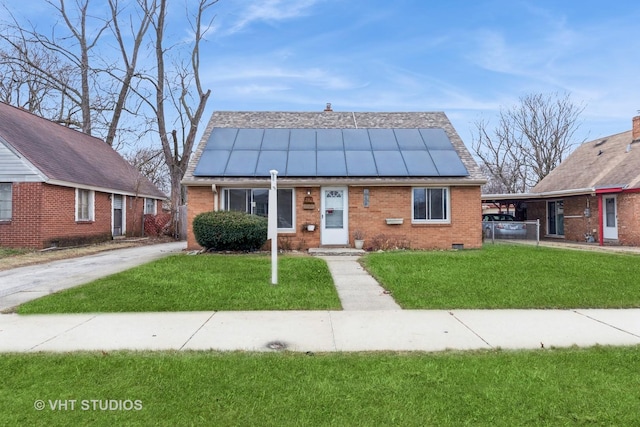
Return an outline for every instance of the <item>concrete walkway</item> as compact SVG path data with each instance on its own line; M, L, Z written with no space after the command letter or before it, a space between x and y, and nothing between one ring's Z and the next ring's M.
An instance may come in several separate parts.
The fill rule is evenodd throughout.
M385 291L377 282L374 278L365 271L358 262L359 257L349 256L321 256L327 263L335 284L336 289L342 305L343 310L356 310L360 311L383 310L401 310L401 308L395 301L390 294Z

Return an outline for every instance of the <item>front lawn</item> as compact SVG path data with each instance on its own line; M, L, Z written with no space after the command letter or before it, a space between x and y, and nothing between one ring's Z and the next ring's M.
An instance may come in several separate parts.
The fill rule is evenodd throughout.
M269 256L251 255L204 255L175 255L144 265L74 288L23 304L17 311L21 314L46 313L118 312L258 310L340 310L341 305L326 263L322 259L300 256L279 256L279 285L271 286L271 260Z
M524 245L486 245L480 250L451 251L371 253L362 258L363 265L393 296L404 309L467 309L582 308L640 308L640 256L537 247Z
M287 353L214 353L208 352L160 353L142 352L0 355L0 370L5 373L0 390L2 425L172 425L341 426L514 425L637 425L640 421L640 347L505 352L501 351L458 353L352 353L311 355Z

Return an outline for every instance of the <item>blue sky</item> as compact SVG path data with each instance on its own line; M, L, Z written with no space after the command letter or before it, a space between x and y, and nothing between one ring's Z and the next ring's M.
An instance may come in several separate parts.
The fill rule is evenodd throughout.
M509 107L517 103L519 97L530 93L569 92L574 102L585 105L578 137L592 139L631 129L631 119L640 109L640 2L619 0L607 2L586 0L540 1L497 0L491 1L369 0L221 0L216 7L215 26L203 48L202 71L204 85L213 90L207 110L260 110L319 111L330 101L335 111L445 111L469 147L474 122L481 118L493 121L500 107Z
M631 129L631 119L640 109L640 2L628 0L603 1L583 0L446 0L221 0L213 8L216 17L203 45L201 73L204 87L212 90L203 127L213 110L256 110L321 111L329 101L335 111L445 111L467 145L471 148L473 123L480 119L494 121L500 108L514 106L520 97L532 93L569 92L574 102L585 106L577 139L593 139ZM43 0L29 0L29 8L19 7L19 0L3 0L8 7L46 29L52 10ZM172 3L172 38L188 40L190 30L180 22L184 14L184 2L177 0Z

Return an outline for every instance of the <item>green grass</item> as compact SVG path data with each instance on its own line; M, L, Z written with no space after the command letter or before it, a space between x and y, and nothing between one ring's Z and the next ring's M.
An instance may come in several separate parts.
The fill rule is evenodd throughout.
M640 421L640 347L612 348L604 347L589 349L542 350L533 352L407 353L302 354L282 353L259 354L251 353L98 353L1 355L0 368L5 374L0 389L3 425L217 425L303 426L458 425L638 425ZM82 409L83 401L110 399L117 401L139 401L140 410L93 410L90 402ZM75 410L52 410L50 404L58 400L76 400ZM46 408L39 411L33 408L36 400L43 400Z
M101 279L80 287L74 288L24 304L18 310L20 314L42 313L127 312L238 310L303 310L340 309L341 305L326 263L320 259L309 257L292 257L283 256L279 257L278 286L271 285L271 257L248 255L175 255Z
M640 307L640 287L637 282L640 277L640 256L513 245L489 245L479 250L418 252L393 252L368 254L362 260L365 267L393 296L402 307L408 309L438 309L563 308L623 308Z
M12 248L0 247L0 259L18 255L21 255L30 252L34 251L30 249L18 248Z

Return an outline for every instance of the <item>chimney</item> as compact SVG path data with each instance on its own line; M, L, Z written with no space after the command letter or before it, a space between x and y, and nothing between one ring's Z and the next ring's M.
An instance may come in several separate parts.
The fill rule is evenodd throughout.
M327 103L325 108L324 111L326 112L330 112L334 111L332 109L331 103ZM640 120L640 116L637 116L638 120ZM640 128L640 121L639 123L639 130Z
M638 116L633 117L632 122L632 139L633 141L640 140L640 115Z

